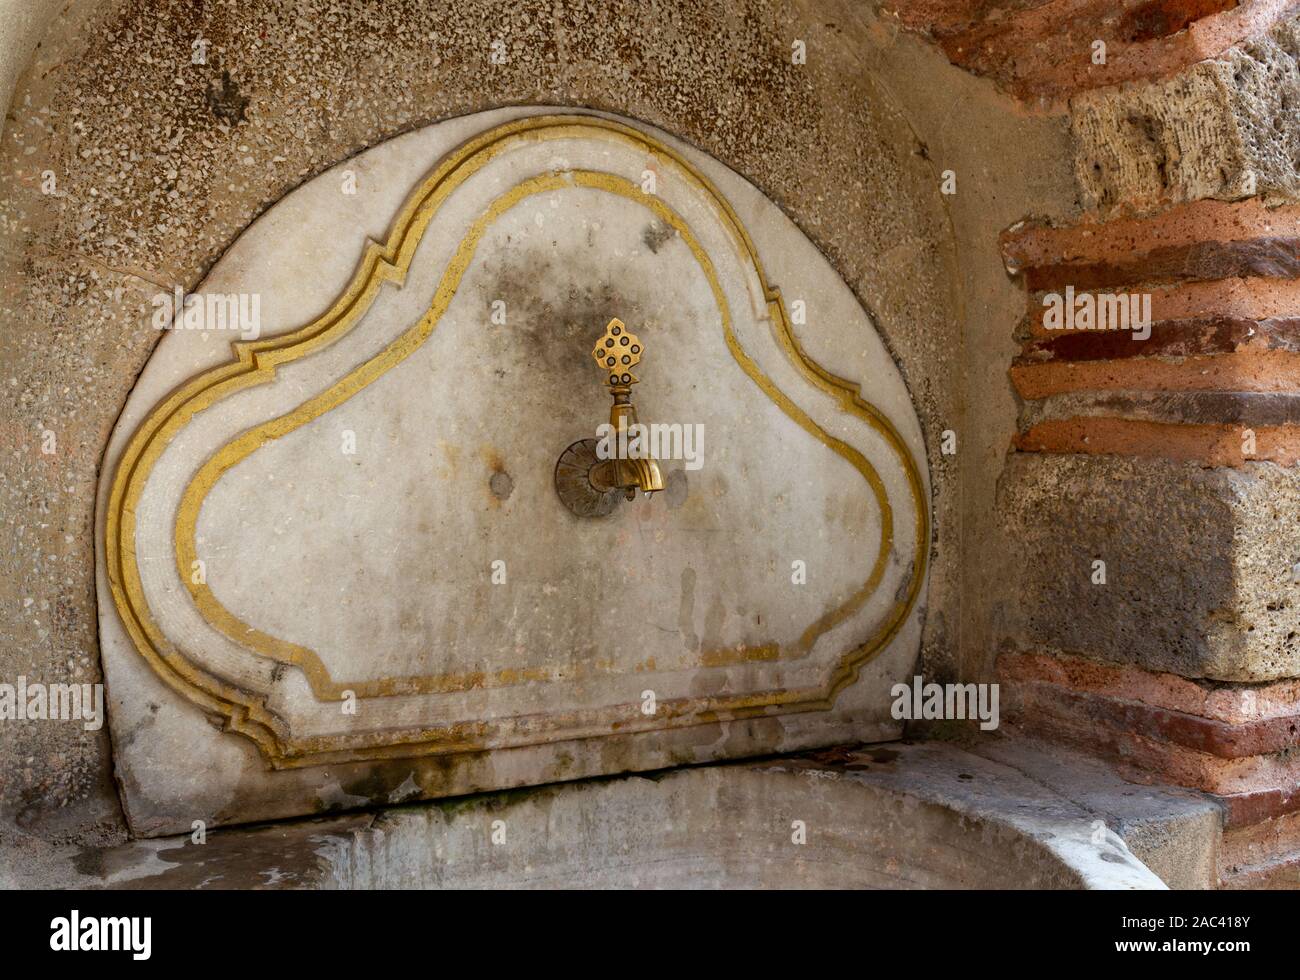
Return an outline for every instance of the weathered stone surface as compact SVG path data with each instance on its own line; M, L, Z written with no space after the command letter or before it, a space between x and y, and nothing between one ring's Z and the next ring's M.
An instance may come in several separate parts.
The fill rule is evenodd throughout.
M1271 320L1286 321L1300 311L1300 279L1255 277L1249 278L1233 278L1208 281L1195 281L1134 290L1124 288L1089 291L1093 293L1150 294L1152 332L1165 329L1157 325L1184 323L1196 330L1215 321L1250 320L1262 321ZM1016 333L1021 340L1065 337L1069 331L1048 328L1044 321L1044 293L1035 293L1028 296L1026 315ZM1259 346L1267 350L1269 346L1262 337ZM1290 345L1285 342L1276 346L1284 349Z
M1017 449L1028 452L1101 454L1159 458L1215 467L1240 467L1261 461L1289 467L1300 461L1300 426L1293 425L1249 427L1222 423L1200 424L1157 422L1126 418L1113 418L1092 414L1040 422L1018 434L1013 442Z
M1062 394L1024 403L1020 415L1020 429L1026 430L1044 421L1084 417L1119 417L1172 424L1185 423L1239 423L1250 427L1300 424L1300 395L1286 392L1098 392Z
M1064 123L1018 114L993 90L858 3L714 4L388 3L369 11L364 32L331 0L311 0L286 18L279 3L212 7L197 21L190 4L50 3L60 18L43 39L5 123L0 212L9 231L2 251L5 417L15 430L0 485L2 519L19 543L1 557L0 601L22 614L4 620L0 678L98 681L90 496L108 433L158 334L147 323L151 293L197 283L252 218L301 183L369 145L434 121L504 104L560 103L609 109L648 121L702 148L762 187L814 239L871 312L913 391L935 480L936 551L924 656L932 673L978 672L990 656L980 568L958 560L964 542L978 548L993 530L992 491L1016 412L1003 379L1012 348L1004 327L1024 300L1002 272L995 233L1028 213L1062 219L1074 208ZM0 809L35 834L91 840L123 833L111 782L107 734L61 725L21 727L0 740ZM962 175L961 194L943 200L934 189L949 166ZM39 433L48 425L58 436L57 466L39 453ZM951 428L961 436L960 456L940 456L938 433ZM488 64L489 43L498 36L510 41L507 65ZM806 41L809 61L796 69L789 57L793 38ZM40 175L49 167L57 174L58 193L42 195ZM209 41L207 64L191 64L192 44ZM958 373L969 371L978 401L964 397Z
M1025 363L1044 363L1048 361L1084 361L1147 357L1183 357L1224 354L1250 349L1300 352L1300 317L1272 318L1253 320L1238 317L1224 316L1157 322L1150 324L1150 335L1144 338L1135 337L1132 331L1055 332L1027 343L1020 358Z
M1147 709L1031 683L1019 686L1007 699L1007 720L1018 731L1065 744L1113 763L1128 780L1179 785L1214 795L1224 805L1225 825L1236 825L1255 810L1255 820L1272 814L1260 805L1281 786L1293 786L1300 778L1300 769L1290 751L1225 758L1169 739L1174 732L1187 741L1191 724L1158 709Z
M1247 826L1230 828L1224 833L1220 859L1222 887L1233 889L1300 889L1300 825L1300 813L1291 812Z
M276 370L244 371L245 386L214 396L237 361L226 348L233 331L173 328L145 368L109 444L100 491L103 560L100 643L110 689L117 775L133 830L144 835L318 810L346 763L355 779L411 758L409 800L545 782L581 771L593 775L663 766L666 746L689 763L897 734L888 686L911 673L919 642L928 524L922 438L903 384L864 311L809 241L750 184L664 134L589 115L503 110L453 120L375 147L345 164L359 191L340 194L344 172L322 174L266 213L219 262L195 296L259 296L263 324L253 350ZM576 519L557 498L552 475L561 452L607 423L611 402L591 349L616 314L644 347L632 396L643 423L699 429L693 460L655 453L677 493L625 503L604 519ZM311 320L351 291L368 290L367 237L405 248L355 321ZM603 738L625 734L630 753L596 762ZM421 234L397 220L437 201ZM443 160L464 145L482 149L443 175ZM853 405L854 385L869 385L874 413ZM158 411L178 424L144 443ZM489 486L503 472L512 478L508 500ZM350 795L383 804L393 787ZM646 166L658 174L654 195L641 189ZM806 297L797 326L787 322L795 297ZM193 391L193 406L173 403L178 390ZM848 381L820 384L814 369ZM217 735L205 714L237 734Z
M1139 211L1203 198L1238 199L1257 195L1274 202L1300 200L1300 132L1293 124L1293 107L1300 99L1300 21L1290 19L1263 36L1189 68L1169 81L1131 85L1079 96L1071 101L1071 125L1076 138L1076 173L1086 206L1104 211L1119 209Z
M1300 674L1300 639L1294 621L1299 587L1291 572L1300 556L1300 525L1288 516L1300 510L1300 471L1254 462L1233 470L1207 470L1192 464L1108 456L1013 454L998 491L1008 534L1018 549L1018 582L1002 594L1002 634L1014 648L1072 652L1185 676L1241 681L1266 681ZM1095 560L1105 561L1106 585L1092 584Z
M97 681L89 497L108 430L158 334L147 325L148 296L156 290L195 284L252 217L304 180L379 140L435 120L491 106L540 100L606 106L657 122L725 158L769 189L843 263L841 270L884 320L893 349L922 381L921 400L936 432L950 424L956 402L938 363L959 363L939 208L932 198L932 167L910 151L912 136L899 110L881 108L880 93L862 69L863 48L823 26L825 18L756 5L752 17L697 5L572 7L409 3L383 5L359 32L334 4L322 0L286 16L278 3L218 7L199 23L189 5L73 4L41 47L6 126L2 209L6 228L4 286L5 417L14 427L3 477L4 521L20 544L4 556L4 607L28 611L6 620L0 674L11 681L22 671L45 680ZM56 836L68 821L87 829L120 817L109 783L108 736L67 726L28 726L1 742L5 818ZM792 33L824 52L800 72L787 63ZM55 467L39 451L39 434L46 425L56 429L61 450ZM497 35L510 39L509 64L489 66L489 44ZM58 195L41 195L39 175L50 166L58 173ZM208 64L189 63L197 35L210 42ZM247 97L241 119L224 108Z
M1214 887L1218 876L1219 841L1223 819L1223 806L1210 796L1157 783L1137 785L1120 777L1113 766L1055 743L1046 744L1022 737L1008 724L1003 737L979 741L968 750L1013 769L1069 799L1091 813L1125 842L1129 849L1171 889L1204 889Z
M1226 890L1293 890L1300 889L1300 856L1292 852L1282 858L1268 861L1262 865L1250 866L1233 865L1225 868L1220 886Z
M988 4L972 0L896 0L885 5L907 28L931 35L954 63L991 79L1021 99L1036 106L1052 106L1072 93L1136 80L1167 77L1262 32L1295 10L1291 0L1073 0L1009 0ZM1094 46L1098 41L1105 44L1104 53Z
M1291 679L1259 684L1210 682L1075 656L1004 652L998 662L1008 732L1063 743L1105 760L1136 782L1173 783L1205 791L1209 823L1190 812L1180 817L1166 811L1151 838L1176 844L1170 852L1185 870L1192 855L1201 855L1189 863L1200 870L1182 887L1293 888L1300 886L1300 797L1295 759L1300 682ZM1137 836L1122 831L1127 842L1151 864L1165 849L1157 843L1155 853L1138 850ZM1174 886L1174 879L1162 870L1162 878Z
M1065 888L1156 889L1189 886L1202 847L1213 839L1195 824L1208 805L1175 790L1131 787L1076 755L1002 744L984 756L951 746L900 744L755 763L699 767L647 777L628 777L487 795L350 816L213 832L201 846L184 837L142 841L110 849L31 848L13 868L0 869L0 886L41 884L80 888L745 888ZM1134 847L1156 863L1149 869Z
M1267 205L1259 197L1240 201L1197 200L1142 217L1107 220L1090 219L1060 227L1037 222L1021 222L1000 236L1009 272L1022 273L1028 290L1035 291L1074 285L1076 289L1251 274L1292 274L1293 243L1300 237L1300 207Z
M1296 278L1300 273L1300 239L1265 236L1239 242L1201 242L1182 246L1153 248L1121 262L1107 263L1060 265L1033 269L1025 280L1031 291L1074 285L1076 290L1181 280L1210 280L1234 277L1259 276L1278 278Z
M1074 684L1044 681L1015 661L1026 655L1005 654L999 661L999 676L1011 685L1031 689L1035 697L1055 698L1061 708L1083 721L1097 723L1111 730L1140 732L1144 738L1154 739L1223 759L1243 759L1253 756L1285 753L1300 746L1300 734L1297 730L1300 710L1269 717L1227 721L1139 700L1130 693L1110 692L1100 693ZM1169 675L1158 675L1173 681L1182 680ZM1129 667L1128 671L1138 673L1137 669Z
M1251 348L1220 354L1200 354L1175 360L1153 357L1064 361L1050 360L1015 363L1009 372L1019 394L1025 399L1041 399L1056 394L1085 391L1210 391L1217 390L1284 393L1293 391L1300 374L1300 354L1291 351Z

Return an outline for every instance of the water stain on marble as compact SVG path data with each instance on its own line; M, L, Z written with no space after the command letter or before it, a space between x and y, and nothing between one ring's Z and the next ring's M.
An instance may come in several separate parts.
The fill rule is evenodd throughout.
M676 230L670 225L660 220L656 220L646 225L641 236L641 241L652 253L657 254L662 246L677 236Z
M681 595L678 620L679 630L683 638L683 646L692 652L697 652L700 648L700 640L695 632L694 625L695 594L697 575L693 568L687 567L681 572Z
M503 502L509 499L514 489L514 482L509 473L501 469L493 473L489 481L489 487L494 497Z

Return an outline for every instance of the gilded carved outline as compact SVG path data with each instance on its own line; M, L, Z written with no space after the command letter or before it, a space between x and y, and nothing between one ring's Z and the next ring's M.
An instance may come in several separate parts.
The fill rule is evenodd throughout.
M687 160L651 136L624 124L593 116L535 116L501 125L471 140L443 160L401 208L384 246L370 241L350 283L326 313L301 328L276 338L232 344L234 359L187 382L154 410L133 434L119 462L110 491L106 535L108 573L113 599L136 648L171 687L204 709L223 717L227 728L253 739L270 765L281 768L365 759L467 751L699 724L771 714L830 709L836 695L891 641L914 607L925 579L929 532L924 486L916 461L889 420L862 397L859 386L829 373L807 356L795 336L778 289L769 284L750 238L727 201ZM295 737L259 693L241 689L199 666L162 633L146 602L135 556L135 507L154 462L191 417L238 390L273 380L278 365L310 354L342 337L365 314L384 282L402 283L422 234L443 203L467 177L519 141L594 138L623 142L669 163L708 198L761 283L777 342L808 381L835 398L842 410L865 420L895 452L906 474L915 516L916 555L906 590L868 641L845 652L821 687L661 700L655 717L645 718L629 704L534 720L523 740L494 737L495 722L472 722L394 732ZM880 477L862 453L825 432L763 374L734 336L730 311L711 259L684 220L660 200L625 179L609 173L579 170L546 172L523 181L495 200L472 224L444 272L428 312L382 351L297 409L248 430L211 455L187 486L177 515L174 550L178 569L205 621L256 654L300 668L318 700L338 700L348 688L360 698L455 691L549 679L544 672L504 669L491 675L441 675L348 682L331 678L315 652L262 632L235 618L203 583L191 583L189 569L196 556L195 529L204 498L224 472L268 442L310 422L366 387L424 343L447 309L485 231L503 213L532 195L574 186L594 188L640 203L676 230L692 252L717 301L728 349L747 376L792 420L855 467L870 486L881 512L882 540L869 578L849 600L808 627L798 643L785 650L775 644L701 652L701 668L751 660L795 659L807 655L818 637L858 610L879 585L886 569L894 538L893 513Z

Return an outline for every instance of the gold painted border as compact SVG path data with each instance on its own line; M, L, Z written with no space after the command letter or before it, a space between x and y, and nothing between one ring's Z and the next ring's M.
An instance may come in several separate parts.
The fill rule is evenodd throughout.
M567 714L541 727L539 718L524 719L531 736L508 745L536 744L541 730L563 728L562 739L698 724L762 714L829 709L836 695L894 637L919 597L928 556L928 508L918 466L890 421L861 397L860 387L827 372L806 356L793 333L779 290L769 284L749 236L728 202L687 160L649 135L619 123L591 116L537 116L506 123L471 140L443 161L401 208L385 246L370 242L349 286L322 317L280 338L233 344L236 360L194 378L156 408L133 435L119 463L110 493L106 537L110 589L131 639L156 672L187 698L227 719L227 727L252 739L275 768L335 761L475 750L509 746L490 738L489 724L473 723L404 732L294 738L260 695L236 688L190 661L163 634L148 612L134 552L134 509L151 469L164 447L193 415L235 391L273 379L277 365L307 355L343 336L364 314L385 281L402 282L426 226L453 191L482 166L518 141L589 136L618 140L674 163L688 180L712 198L725 225L753 266L764 292L777 340L808 380L837 399L843 410L863 418L887 441L904 466L916 516L917 554L905 599L897 601L872 639L843 656L825 688L762 692L736 697L661 700L656 717L643 722L627 705ZM475 221L450 262L429 311L382 352L294 411L250 430L212 455L188 486L177 515L176 558L183 582L195 557L194 530L204 497L224 472L268 441L290 432L357 393L420 346L446 310L484 232L496 218L527 196L574 185L601 189L644 204L678 231L700 264L719 305L728 348L747 375L793 420L856 467L871 486L883 515L881 547L870 578L846 604L809 627L794 650L806 655L816 638L861 607L882 579L893 539L892 512L879 476L858 450L829 436L767 379L735 340L728 306L710 258L681 217L630 182L611 174L580 171L541 174L504 193ZM317 699L338 699L346 688L363 697L469 689L490 680L477 676L386 679L368 684L333 682L316 653L252 629L220 605L206 585L190 585L203 617L227 636L267 657L302 668ZM736 661L733 650L705 653L705 667ZM497 684L533 679L523 671L498 674ZM764 646L747 652L744 659L776 659ZM593 717L614 710L614 719Z

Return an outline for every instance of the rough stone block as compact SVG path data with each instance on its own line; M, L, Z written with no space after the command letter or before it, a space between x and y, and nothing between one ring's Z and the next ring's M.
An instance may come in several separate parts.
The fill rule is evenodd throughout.
M1290 19L1255 41L1233 47L1217 58L1193 66L1171 80L1088 93L1072 100L1072 126L1076 141L1076 172L1085 205L1102 210L1124 207L1139 210L1208 197L1234 199L1259 194L1276 201L1300 200L1300 131L1294 124L1294 106L1300 98L1300 21Z
M1292 575L1300 556L1300 469L1251 462L1238 469L1209 469L1173 461L1105 456L1018 454L1011 456L999 488L999 505L1019 570L1015 587L1001 598L1002 635L1012 648L1061 650L1196 678L1262 682L1300 674L1300 652L1295 609L1300 587ZM1105 584L1094 584L1096 560L1105 562Z

